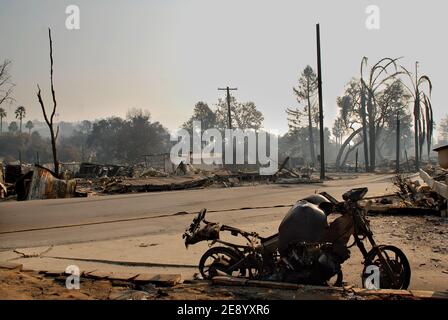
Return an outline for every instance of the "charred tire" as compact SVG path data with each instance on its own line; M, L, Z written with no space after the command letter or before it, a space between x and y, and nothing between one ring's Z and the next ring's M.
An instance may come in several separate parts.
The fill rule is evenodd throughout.
M387 271L386 266L384 266L378 256L377 249L372 249L366 256L364 269L362 275L362 284L365 288L365 281L370 274L366 274L366 270L369 265L374 265L380 268L380 287L383 289L406 289L409 287L411 276L411 269L407 258L403 251L394 246L386 245L378 247L384 257L389 261L389 264L393 272L394 279L391 279Z
M222 274L242 276L246 276L246 269L240 269L232 271L228 269L233 265L245 257L236 250L231 248L225 247L213 247L205 252L201 258L199 264L199 269L200 273L204 279L211 279L216 276ZM239 274L235 274L236 271Z

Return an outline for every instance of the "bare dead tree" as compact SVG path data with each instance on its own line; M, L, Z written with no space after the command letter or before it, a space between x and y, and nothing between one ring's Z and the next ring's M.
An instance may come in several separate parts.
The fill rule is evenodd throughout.
M55 133L53 123L54 117L56 113L57 104L55 94L53 79L53 53L51 33L51 29L49 27L48 32L49 36L50 52L50 71L51 89L53 104L53 108L50 117L48 117L43 100L41 94L41 88L37 84L38 90L37 95L44 117L47 124L49 128L50 132L54 165L54 172L58 177L59 173L59 160L58 162L56 143L59 131L59 127L58 126Z
M11 77L9 73L9 69L11 65L11 61L9 60L4 60L4 62L0 64L0 105L4 103L10 102L14 101L12 94L14 86L14 84L10 81Z

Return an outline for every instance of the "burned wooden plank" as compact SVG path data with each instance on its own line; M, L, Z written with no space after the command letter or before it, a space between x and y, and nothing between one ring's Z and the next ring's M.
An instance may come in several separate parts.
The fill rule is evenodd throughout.
M4 269L13 270L21 271L23 267L23 265L18 263L6 262L0 262L0 269Z
M179 274L157 274L152 280L151 278L151 283L153 283L162 286L174 286L182 282L182 276Z
M412 290L409 291L413 294L412 295L420 299L444 299L444 300L448 299L448 292L434 291L413 290Z
M362 288L353 288L354 293L360 296L370 296L374 295L379 296L396 296L409 297L413 295L410 291L406 290L386 289L370 290Z
M268 288L277 289L292 290L296 290L300 287L296 284L279 282L267 281L250 280L245 284L247 285L257 287Z
M130 281L137 277L138 275L138 273L125 272L113 272L106 278L109 280L115 280Z
M212 283L216 285L220 285L239 286L245 286L248 281L248 280L243 278L239 278L224 276L217 276L212 279Z

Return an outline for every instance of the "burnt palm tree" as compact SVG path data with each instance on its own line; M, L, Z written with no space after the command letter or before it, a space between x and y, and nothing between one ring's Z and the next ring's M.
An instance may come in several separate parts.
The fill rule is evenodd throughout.
M363 69L368 63L368 57L363 57L361 64L361 75L360 79L361 83L361 114L363 130L364 153L367 171L375 171L376 153L376 118L379 112L376 107L376 100L375 96L378 89L384 85L389 81L394 79L403 72L398 71L397 60L401 58L384 58L380 60L370 68L367 78L365 80ZM393 68L393 73L389 74L388 72L390 68ZM367 143L367 133L369 138Z
M422 153L422 148L426 139L427 147L428 161L431 147L434 124L433 119L433 112L431 102L432 84L430 78L425 75L419 76L418 71L418 61L415 64L415 75L402 66L401 67L404 72L408 77L412 86L408 86L402 82L404 86L408 91L412 97L414 105L413 107L414 121L415 166L417 171L419 170ZM426 92L424 85L428 86Z

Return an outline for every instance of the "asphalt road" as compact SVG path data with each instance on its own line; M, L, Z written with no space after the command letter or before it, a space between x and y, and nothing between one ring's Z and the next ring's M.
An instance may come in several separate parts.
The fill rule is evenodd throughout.
M291 205L299 199L317 192L326 191L339 199L346 190L367 185L369 189L368 197L394 192L390 175L361 175L356 178L328 181L324 184L304 185L260 185L256 186L110 196L86 198L18 202L12 201L0 203L0 260L22 263L24 267L33 270L64 270L69 265L75 265L84 270L100 270L105 272L158 273L180 273L184 279L191 279L197 271L197 264L200 258L209 247L204 241L186 249L181 235L193 218L193 214L203 208L208 208L207 220L219 222L268 236L276 232L279 224ZM409 259L412 270L411 288L425 290L447 290L446 274L448 263L445 253L435 249L444 247L446 226L437 220L427 221L425 217L402 217L385 216L370 218L377 243L396 245L404 251ZM344 279L348 283L361 287L362 256L357 248L351 248L352 257L343 264ZM229 235L223 234L223 239L228 236L230 241L238 241Z
M0 202L0 249L32 247L114 239L144 235L182 232L193 216L179 213L193 213L205 208L219 214L221 222L232 217L232 212L242 208L265 207L274 207L280 205L290 205L299 199L316 192L326 191L338 198L346 191L354 187L369 186L369 196L388 193L387 188L391 188L390 176L380 175L361 175L355 179L329 181L324 184L304 185L263 185L222 189L210 189L124 195L84 198L49 200L41 200L22 202ZM246 210L252 214L256 216L256 210Z

